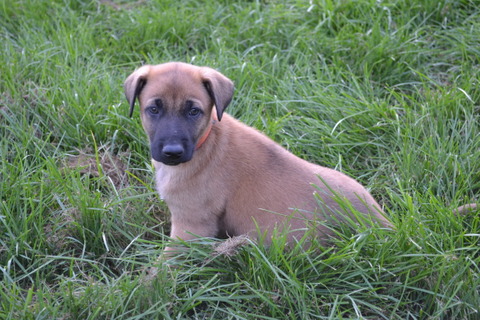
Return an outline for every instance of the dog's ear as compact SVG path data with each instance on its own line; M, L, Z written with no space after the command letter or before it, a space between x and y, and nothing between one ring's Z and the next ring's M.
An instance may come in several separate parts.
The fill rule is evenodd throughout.
M206 89L214 102L216 108L217 116L218 120L220 121L222 117L223 113L226 108L230 103L232 99L234 90L234 85L232 81L228 78L222 74L215 70L207 67L203 67L202 74L203 83Z
M129 117L132 117L133 112L136 100L141 92L146 83L148 74L150 70L150 65L146 65L141 67L131 74L126 80L124 84L124 89L126 98L130 105Z

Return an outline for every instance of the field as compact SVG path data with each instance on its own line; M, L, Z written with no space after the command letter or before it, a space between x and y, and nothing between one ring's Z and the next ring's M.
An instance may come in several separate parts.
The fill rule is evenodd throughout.
M0 319L480 319L480 220L479 211L456 215L453 210L460 205L480 201L480 3L476 0L394 0L388 1L366 0L251 0L194 1L180 0L133 1L125 0L0 0ZM138 108L130 119L123 91L123 80L138 66L175 60L213 67L235 81L235 98L226 111L263 132L296 155L355 177L371 191L395 226L395 230L352 225L342 227L335 247L323 247L315 241L311 247L284 250L285 234L279 233L269 247L247 240L224 251L220 241L211 238L188 244L182 258L160 266L156 280L145 281L145 269L152 266L168 241L169 211L155 192L147 140L140 123Z

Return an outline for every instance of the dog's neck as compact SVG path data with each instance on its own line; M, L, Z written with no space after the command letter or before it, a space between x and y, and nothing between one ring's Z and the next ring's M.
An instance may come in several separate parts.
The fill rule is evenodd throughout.
M200 137L196 145L195 150L197 150L204 144L208 137L214 124L217 120L216 116L213 114L212 113L212 118L210 123L204 134Z

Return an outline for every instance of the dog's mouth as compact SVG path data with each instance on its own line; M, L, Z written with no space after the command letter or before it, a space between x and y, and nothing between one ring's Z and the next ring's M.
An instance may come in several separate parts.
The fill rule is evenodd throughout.
M164 164L170 166L176 166L183 163L190 161L192 159L171 159L163 157L157 158L152 156L152 158L156 161Z
M169 166L176 166L182 163L187 162L187 161L170 160L161 160L161 161L154 159L155 160Z

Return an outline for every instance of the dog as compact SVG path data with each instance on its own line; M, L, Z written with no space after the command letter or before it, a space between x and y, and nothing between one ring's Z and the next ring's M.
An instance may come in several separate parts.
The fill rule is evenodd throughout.
M158 65L144 65L129 75L124 84L125 94L129 104L131 118L137 99L140 105L140 115L143 127L149 139L152 161L155 169L157 190L171 212L171 238L187 241L200 237L228 238L241 235L256 236L259 230L266 235L266 243L276 229L288 229L288 239L293 241L302 238L312 222L328 221L334 224L343 221L346 217L356 220L354 212L381 226L391 227L380 206L366 189L357 181L338 171L310 163L294 155L260 132L240 122L225 112L232 99L234 92L234 83L221 73L209 67L201 67L179 62L170 62ZM332 229L323 223L315 223L316 236L323 241L332 236ZM176 250L172 247L166 247L166 254Z

